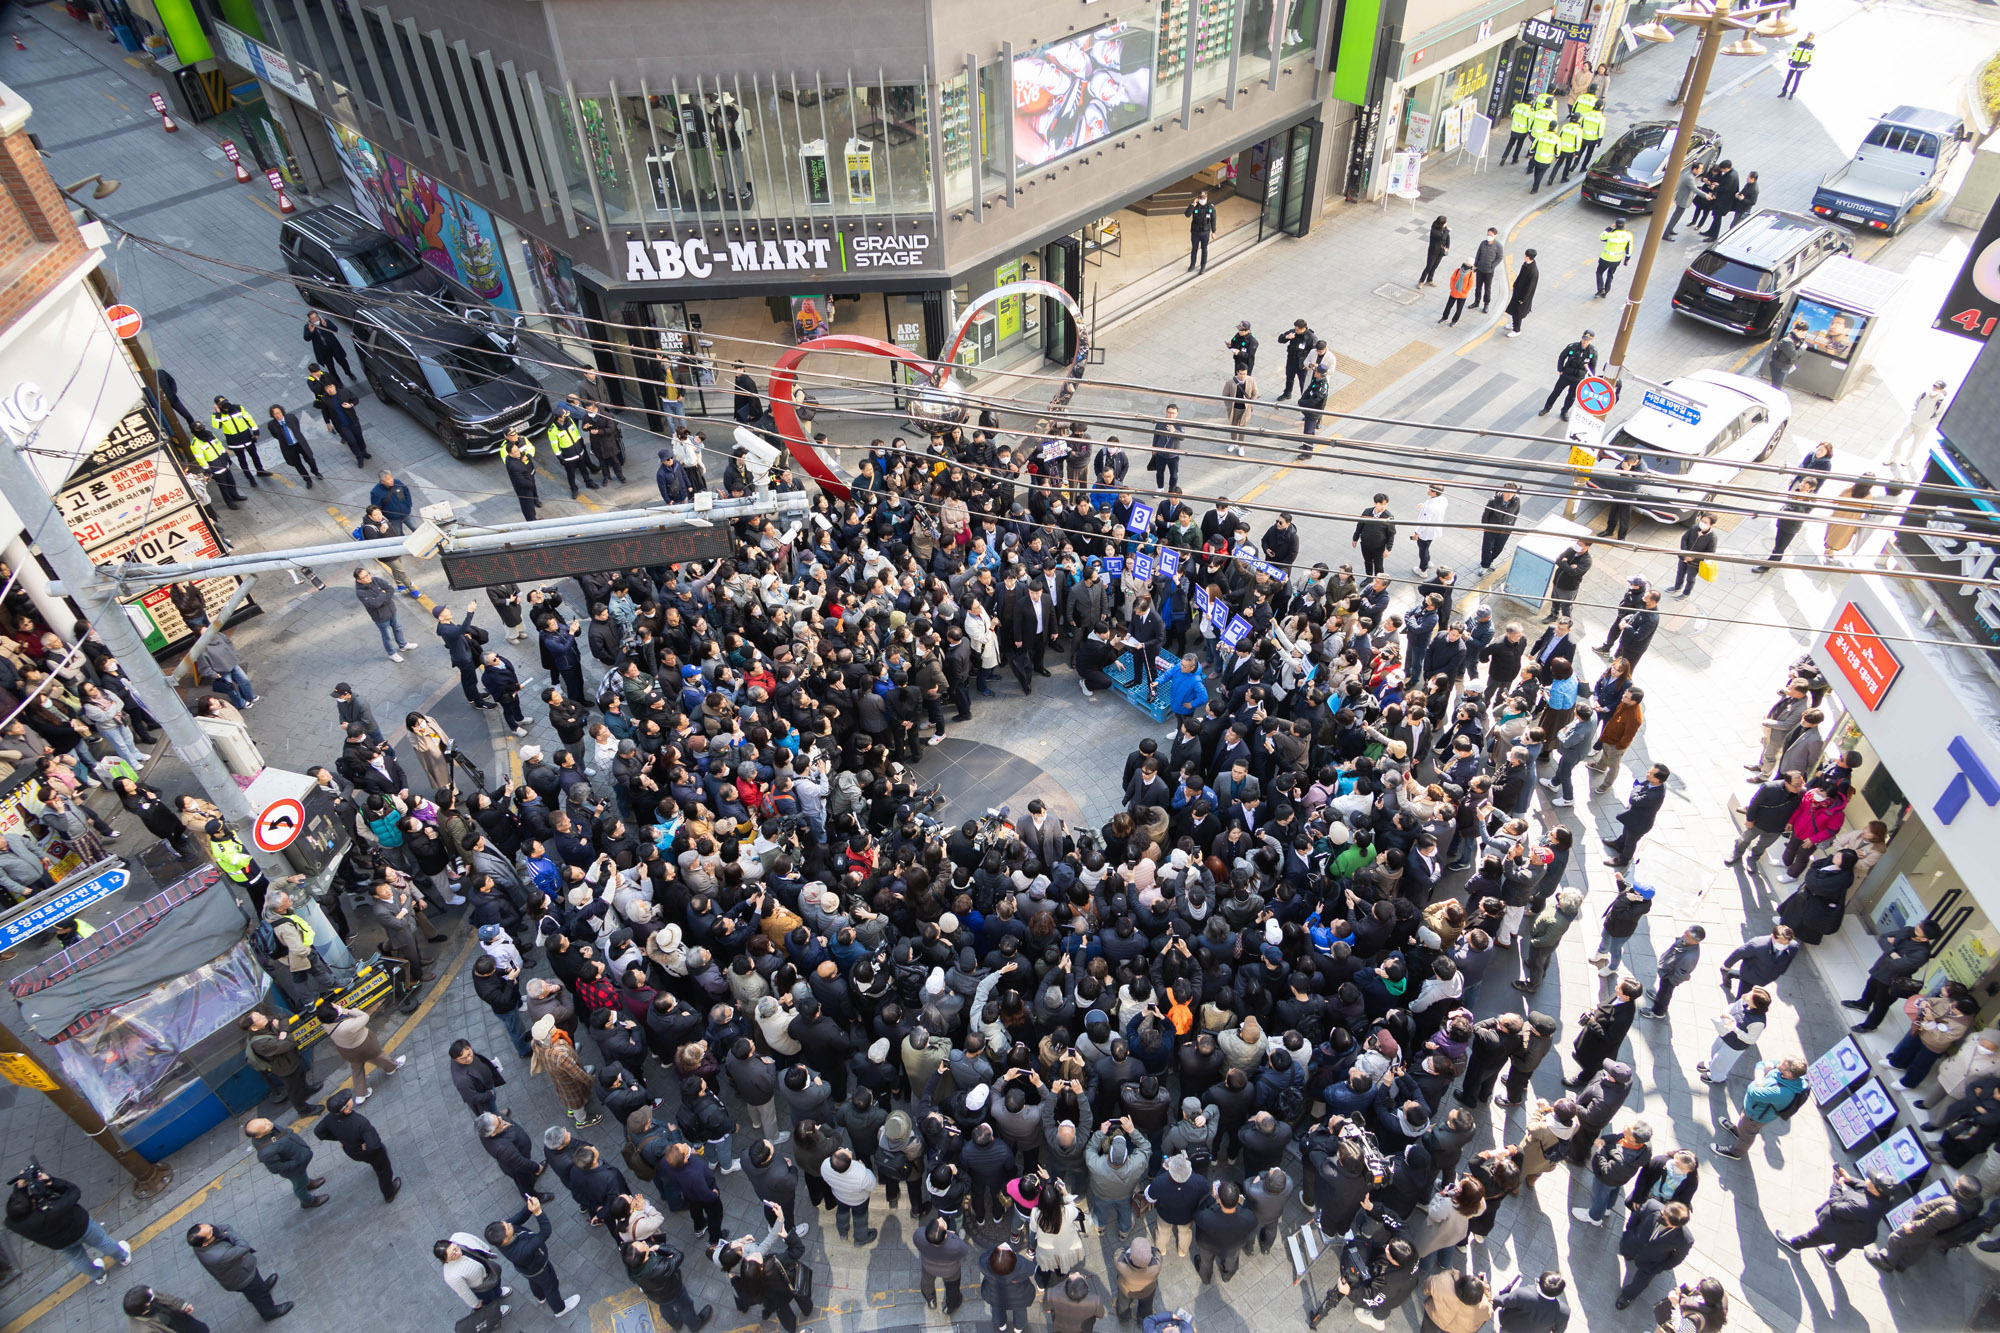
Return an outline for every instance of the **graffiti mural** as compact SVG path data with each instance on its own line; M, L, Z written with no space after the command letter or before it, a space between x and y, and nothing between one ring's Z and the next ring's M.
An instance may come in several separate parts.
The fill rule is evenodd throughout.
M589 334L584 322L579 289L570 259L539 239L523 236L521 240L523 254L544 314L558 331L576 339L587 339Z
M490 212L413 166L337 124L330 126L357 208L426 263L496 307L519 308L496 235L496 225Z

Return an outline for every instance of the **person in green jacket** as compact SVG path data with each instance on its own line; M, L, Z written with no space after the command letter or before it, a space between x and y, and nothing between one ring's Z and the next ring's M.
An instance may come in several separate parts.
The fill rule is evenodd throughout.
M1717 1122L1721 1134L1734 1136L1731 1142L1718 1141L1711 1146L1718 1155L1734 1160L1742 1158L1749 1146L1768 1124L1796 1109L1808 1091L1805 1081L1806 1064L1801 1058L1789 1057L1774 1065L1766 1060L1758 1063L1745 1095L1742 1116L1733 1122L1725 1116Z

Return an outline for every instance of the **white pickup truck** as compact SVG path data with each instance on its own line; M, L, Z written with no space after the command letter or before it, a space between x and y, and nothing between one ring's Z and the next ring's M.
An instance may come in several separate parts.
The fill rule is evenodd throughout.
M1914 209L1937 193L1968 134L1962 117L1928 108L1901 106L1879 118L1850 161L1823 179L1812 198L1813 214L1848 226L1894 234Z

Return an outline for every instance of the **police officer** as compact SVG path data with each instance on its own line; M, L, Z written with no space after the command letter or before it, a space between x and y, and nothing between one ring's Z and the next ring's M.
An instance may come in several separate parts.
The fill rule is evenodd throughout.
M220 820L209 820L203 829L209 840L209 853L214 863L224 876L247 892L261 918L269 882L265 874L232 830Z
M1580 151L1582 140L1581 125L1578 116L1573 115L1562 123L1558 131L1558 151L1562 169L1561 179L1566 182L1570 178Z
M1537 95L1535 102L1535 109L1531 119L1531 132L1547 129L1553 131L1559 118L1553 93L1545 92Z
M1556 161L1559 153L1559 136L1551 126L1542 126L1538 119L1537 126L1533 131L1532 172L1533 182L1531 194L1538 193L1544 178Z
M1562 402L1561 419L1568 420L1578 386L1582 380L1594 372L1597 362L1593 331L1585 329L1578 340L1566 346L1558 356L1558 380L1537 416L1546 416L1555 406L1559 398Z
M1805 72L1811 67L1815 51L1814 34L1808 32L1803 39L1793 46L1787 57L1787 73L1778 96L1782 98L1792 98Z
M1596 268L1596 297L1607 298L1613 277L1621 264L1630 264L1635 239L1621 218L1612 222L1600 235L1600 253Z
M274 476L263 465L257 449L259 430L257 422L246 410L218 394L213 401L214 409L210 421L210 429L227 444L252 487L261 486L256 478Z
M573 499L579 498L580 488L578 477L581 472L584 484L595 485L596 475L582 431L569 416L559 414L550 424L547 434L547 440L557 461L564 467L566 479L571 489Z
M240 507L243 497L237 486L227 450L207 427L196 425L191 430L191 454L197 466L215 482L222 495L225 505L232 510Z
M1599 146L1607 125L1607 119L1601 109L1597 106L1594 94L1587 93L1577 101L1577 116L1580 126L1582 143L1578 169L1587 172Z
M1510 136L1501 160L1501 166L1519 160L1520 154L1530 139L1535 109L1535 104L1525 96L1513 105L1510 114Z

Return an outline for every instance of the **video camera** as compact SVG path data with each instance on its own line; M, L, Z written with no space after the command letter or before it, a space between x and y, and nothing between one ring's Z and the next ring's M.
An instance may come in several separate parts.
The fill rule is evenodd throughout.
M10 1182L13 1187L26 1193L30 1201L38 1208L53 1200L60 1193L50 1182L49 1178L36 1161L31 1160L20 1174Z

